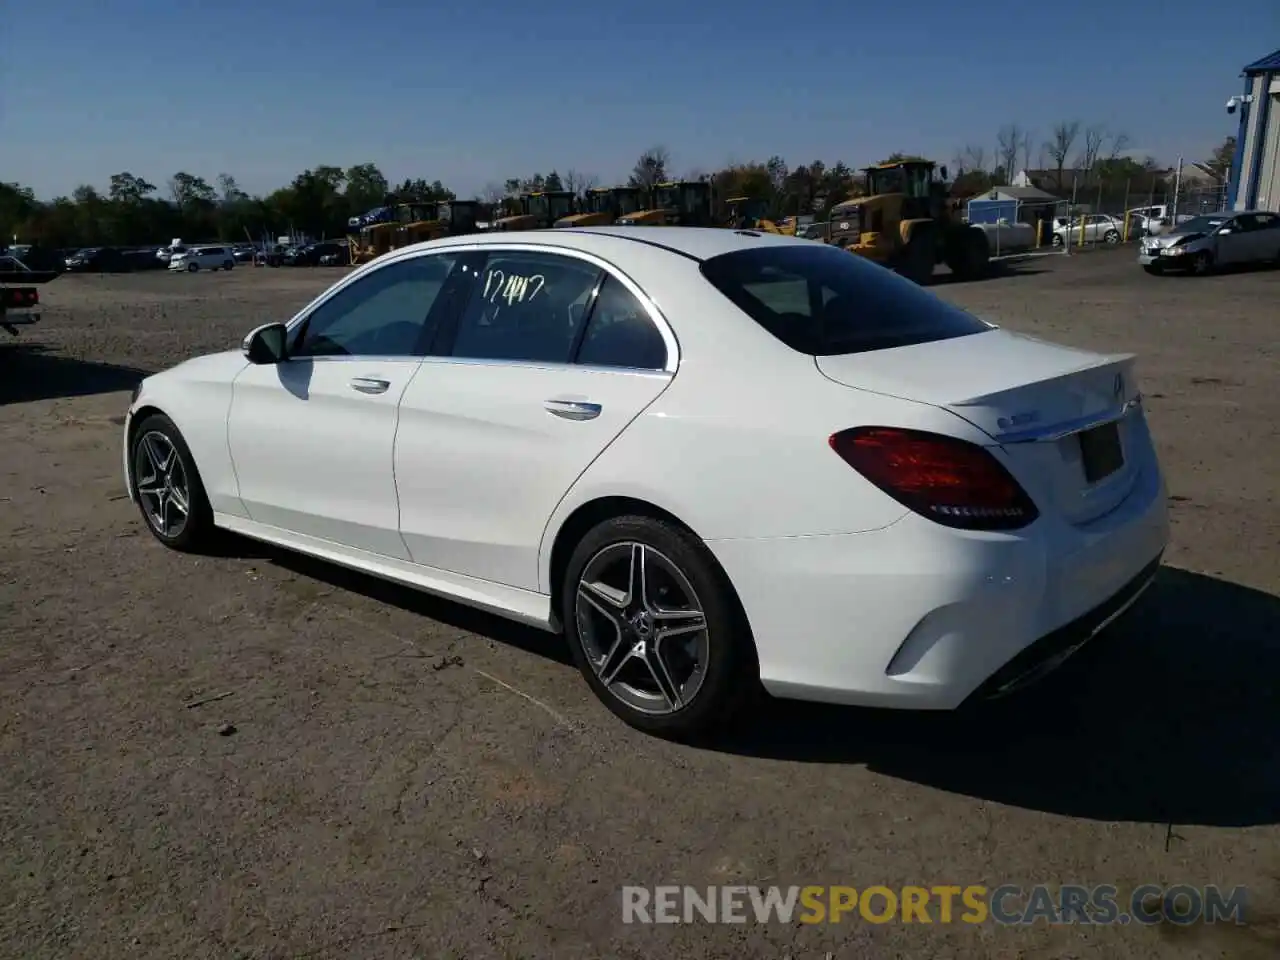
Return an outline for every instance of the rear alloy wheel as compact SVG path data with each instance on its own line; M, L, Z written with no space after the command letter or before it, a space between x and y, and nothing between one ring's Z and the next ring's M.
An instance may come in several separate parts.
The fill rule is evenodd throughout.
M191 454L180 433L168 417L156 414L148 417L133 430L131 445L131 482L135 499L149 530L164 546L183 551L196 550L207 542L213 531L212 512Z
M1115 230L1109 230L1104 236L1104 241L1109 245L1114 245L1119 243L1121 239L1121 236L1119 232Z
M637 729L677 739L697 736L730 719L746 694L756 688L748 630L726 578L705 546L685 529L650 517L632 516L604 521L582 539L569 562L562 594L562 616L573 657L595 693L616 715Z
M1054 233L1052 241L1052 245L1055 247L1064 247L1064 240L1062 235Z

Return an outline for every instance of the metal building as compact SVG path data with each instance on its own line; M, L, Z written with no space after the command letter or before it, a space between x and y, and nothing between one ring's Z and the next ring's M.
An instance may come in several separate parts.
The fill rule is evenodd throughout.
M1239 115L1236 152L1231 167L1228 201L1229 209L1261 209L1280 212L1280 49L1244 68L1244 93L1231 98L1227 105L1228 111L1237 110Z

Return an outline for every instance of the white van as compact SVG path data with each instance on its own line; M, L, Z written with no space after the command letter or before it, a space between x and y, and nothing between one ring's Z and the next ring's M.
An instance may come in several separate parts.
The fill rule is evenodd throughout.
M215 271L219 269L232 270L235 264L234 256L231 248L226 246L192 246L181 253L175 252L171 255L168 268L171 271L181 271L196 272L202 269L206 269Z

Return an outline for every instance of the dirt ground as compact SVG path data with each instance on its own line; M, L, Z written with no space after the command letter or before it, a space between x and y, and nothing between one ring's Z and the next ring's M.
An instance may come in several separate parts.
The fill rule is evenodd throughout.
M1128 252L1042 258L984 283L937 283L938 294L1019 330L1086 347L1134 352L1171 491L1174 527L1166 570L1130 616L1030 694L965 719L767 703L737 735L711 748L678 747L629 731L593 699L558 640L398 588L238 541L214 558L174 555L149 538L121 486L120 420L137 377L201 352L232 347L255 324L288 317L336 275L326 270L236 270L232 275L64 277L45 288L45 322L0 348L0 945L10 958L484 958L1273 957L1280 953L1280 437L1280 271L1189 279L1146 277ZM622 884L1054 885L1068 883L1247 885L1247 925L1022 927L916 923L623 925Z

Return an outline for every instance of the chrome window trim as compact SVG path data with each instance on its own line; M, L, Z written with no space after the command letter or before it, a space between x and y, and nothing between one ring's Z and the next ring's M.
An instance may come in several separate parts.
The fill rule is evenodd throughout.
M505 239L499 242L485 243L451 243L445 246L422 249L407 248L387 254L361 267L307 305L286 324L288 333L331 298L370 273L403 261L422 257L480 252L526 252L565 256L588 263L617 280L635 297L663 339L667 354L665 367L658 369L510 360L488 360L477 358L422 357L417 359L432 360L467 361L480 363L558 368L565 367L617 371L634 371L673 374L677 371L680 358L679 343L671 326L654 302L624 270L599 255L575 248L551 244Z

